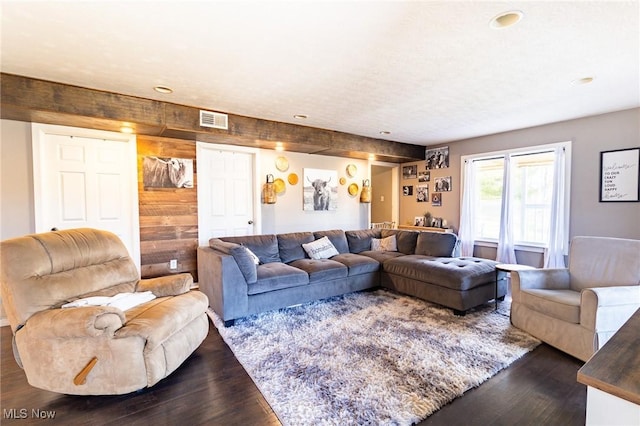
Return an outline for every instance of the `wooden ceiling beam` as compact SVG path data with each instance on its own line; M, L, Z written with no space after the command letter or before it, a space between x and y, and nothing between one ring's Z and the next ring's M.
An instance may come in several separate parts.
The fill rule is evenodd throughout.
M225 130L208 128L199 126L199 108L63 84L3 73L0 77L0 117L6 119L81 127L89 127L102 130L119 131L125 123L133 128L136 134L169 137L207 142L272 149L281 143L285 151L312 153L352 158L365 159L372 153L377 160L400 163L424 159L424 147L422 146L371 138L340 132L228 114L229 129Z

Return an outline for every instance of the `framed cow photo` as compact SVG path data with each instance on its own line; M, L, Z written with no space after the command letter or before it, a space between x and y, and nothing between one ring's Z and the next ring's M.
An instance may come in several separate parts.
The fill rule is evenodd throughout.
M193 160L173 157L167 157L145 156L143 159L143 185L145 190L149 188L194 188L193 167Z
M303 211L328 211L337 210L338 202L338 172L333 170L314 169L306 168L303 170L304 176L303 201Z

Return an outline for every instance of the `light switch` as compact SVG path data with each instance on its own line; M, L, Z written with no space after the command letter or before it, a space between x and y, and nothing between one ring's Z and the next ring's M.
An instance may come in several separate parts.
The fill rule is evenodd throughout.
M380 199L381 202L384 202L384 196L381 196Z

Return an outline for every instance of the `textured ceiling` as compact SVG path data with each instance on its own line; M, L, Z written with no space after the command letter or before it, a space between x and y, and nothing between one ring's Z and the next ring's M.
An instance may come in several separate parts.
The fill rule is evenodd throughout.
M9 73L258 118L346 132L371 137L424 145L434 144L640 106L640 10L639 1L593 1L471 2L449 1L330 2L108 1L1 1L1 72ZM499 30L489 28L490 18L513 8L524 12L524 19L516 26ZM151 89L158 84L174 88L174 94L161 95ZM596 77L590 85L574 85L571 81L588 76ZM294 114L309 115L304 122L293 118Z

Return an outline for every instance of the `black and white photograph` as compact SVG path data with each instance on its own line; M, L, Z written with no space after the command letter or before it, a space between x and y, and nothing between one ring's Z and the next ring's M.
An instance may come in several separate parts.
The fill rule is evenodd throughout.
M435 178L434 188L434 192L447 192L452 190L451 185L451 178L450 176L448 177L443 177Z
M434 169L449 168L449 146L434 148L428 148L425 150L426 168L428 170Z
M314 169L304 168L304 175L303 204L303 211L328 211L337 210L338 202L338 173L334 170Z
M414 226L421 226L419 227L425 226L424 220L425 220L424 216L416 216L414 219L413 227Z
M409 166L403 166L402 170L403 174L403 179L415 179L417 176L417 165L413 165Z
M413 194L413 186L411 185L406 185L404 186L403 187L403 196L412 196Z
M172 158L151 156L145 156L143 160L143 188L193 188L193 159Z
M419 202L428 202L429 200L429 196L428 185L417 185L416 188L416 201Z
M429 182L430 180L430 171L422 171L418 173L418 182Z
M442 204L442 197L441 199L442 194L441 193L433 192L431 196L431 202L432 206L441 206Z

